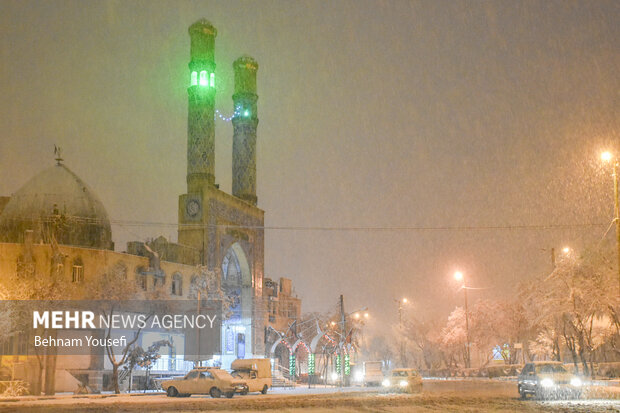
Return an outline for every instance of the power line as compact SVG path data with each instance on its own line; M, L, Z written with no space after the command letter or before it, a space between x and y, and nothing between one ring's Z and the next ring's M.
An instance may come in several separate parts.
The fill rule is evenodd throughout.
M603 227L607 224L599 223L580 223L558 224L537 224L493 225L433 226L296 226L242 225L220 224L211 225L209 224L183 224L156 222L126 221L111 221L112 224L132 226L142 226L177 227L193 229L206 228L223 228L265 230L292 231L349 231L368 232L415 231L477 231L510 230L534 230L557 229L566 229Z
M427 231L485 231L508 230L553 230L604 227L608 224L597 222L572 223L530 224L479 225L451 225L429 226L321 226L311 225L307 226L297 225L242 225L226 224L178 223L128 220L110 220L110 224L121 226L146 227L170 227L186 229L213 229L220 228L243 229L274 231L346 231L369 232L416 231L420 232ZM57 223L60 217L73 223L80 222L91 224L105 223L99 218L62 215L52 215L45 217L10 217L12 221L26 220L49 223Z

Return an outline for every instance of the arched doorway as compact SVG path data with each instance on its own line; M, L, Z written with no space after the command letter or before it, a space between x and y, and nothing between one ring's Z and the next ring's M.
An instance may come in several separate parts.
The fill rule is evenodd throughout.
M222 363L225 368L236 358L252 358L252 323L253 313L252 274L247 257L241 245L236 241L226 251L222 259L221 267L222 281L222 289L231 302L229 312L229 317L223 322L222 335Z

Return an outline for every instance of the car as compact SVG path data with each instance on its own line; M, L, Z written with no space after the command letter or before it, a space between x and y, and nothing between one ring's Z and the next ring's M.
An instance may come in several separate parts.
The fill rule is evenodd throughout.
M582 392L583 382L579 377L567 371L564 367L561 362L533 362L525 365L518 377L518 392L524 400L529 394L541 399L564 397L579 398Z
M382 383L384 389L388 391L414 393L422 391L422 378L416 369L410 368L399 368L392 371L390 376L385 378Z
M165 390L168 397L188 397L194 394L208 394L214 398L219 398L223 394L229 398L233 397L235 393L247 394L248 390L247 384L242 380L235 379L227 371L214 367L199 367L193 369L182 378L163 381L160 386Z

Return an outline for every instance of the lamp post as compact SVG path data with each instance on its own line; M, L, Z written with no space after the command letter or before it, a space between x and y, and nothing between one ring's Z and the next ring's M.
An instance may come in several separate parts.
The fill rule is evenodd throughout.
M347 332L347 317L348 317L354 314L358 316L356 319L359 319L359 315L358 313L367 311L367 306L359 310L346 314L344 310L344 298L341 294L339 298L340 316L340 333L335 332L340 335L339 351L340 363L340 387L343 387L345 383L345 379L347 374L345 374L345 348L349 334L352 334L353 330L352 328L348 334ZM332 321L330 325L335 326L336 322ZM368 312L363 315L368 319Z
M402 316L403 304L407 304L408 301L406 297L399 300L393 300L398 303L399 324L400 354L400 361L401 367L406 367L404 359L405 359L405 344L403 335L403 321Z
M618 275L618 280L619 294L620 296L620 217L619 194L618 174L619 164L618 158L613 156L611 152L605 152L601 154L601 159L605 162L613 162L613 169L614 191L614 219L616 226L616 232Z
M471 363L470 354L470 339L469 328L468 311L467 288L465 284L465 278L463 272L458 271L454 273L454 278L458 281L462 281L462 288L464 292L465 310L466 335L466 368L470 368Z

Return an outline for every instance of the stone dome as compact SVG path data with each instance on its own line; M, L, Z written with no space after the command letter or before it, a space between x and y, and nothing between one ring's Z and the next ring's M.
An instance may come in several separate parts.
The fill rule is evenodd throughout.
M23 243L25 230L33 230L34 242L50 243L53 238L60 244L103 249L113 249L109 218L102 203L91 189L79 177L59 161L58 164L41 172L30 180L12 196L0 214L0 240L6 242Z

